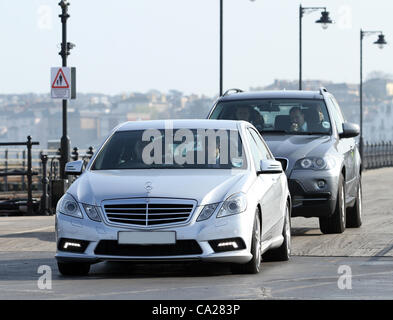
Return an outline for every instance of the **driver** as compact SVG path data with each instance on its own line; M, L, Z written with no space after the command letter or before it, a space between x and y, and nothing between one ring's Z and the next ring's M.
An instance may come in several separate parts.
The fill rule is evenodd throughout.
M264 120L262 116L257 112L255 110L251 109L247 106L240 106L236 108L236 113L235 115L237 120L241 120L249 122L255 126L258 130L262 130L264 126Z

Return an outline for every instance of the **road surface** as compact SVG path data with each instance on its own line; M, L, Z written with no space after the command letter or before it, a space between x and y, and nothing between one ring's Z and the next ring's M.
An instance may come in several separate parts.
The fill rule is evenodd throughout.
M165 264L135 265L128 263L100 263L92 266L89 276L81 278L72 278L62 277L58 272L54 258L55 247L54 238L54 217L0 217L0 299L175 299L365 299L393 299L393 189L391 185L393 178L393 167L366 171L363 178L363 226L358 229L348 229L342 235L324 235L320 233L317 219L296 218L292 219L293 253L290 262L279 262L263 263L261 272L257 275L232 275L226 266L210 264ZM51 282L42 288L43 275L50 276ZM38 273L40 266L49 266L43 273Z

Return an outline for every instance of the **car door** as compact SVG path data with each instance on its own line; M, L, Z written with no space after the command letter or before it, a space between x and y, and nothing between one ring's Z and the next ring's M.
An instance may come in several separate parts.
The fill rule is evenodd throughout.
M281 217L280 213L283 212L280 208L281 201L281 197L283 193L281 189L280 176L282 174L262 174L258 176L259 182L266 191L262 200L261 199L262 215L262 220L263 240L269 240L274 234L275 227L278 225ZM274 159L259 134L250 126L247 130L249 135L250 145L255 166L255 170L259 170L259 165L261 160Z
M346 185L345 184L346 192L346 201L350 201L356 194L356 177L357 177L355 168L356 164L355 157L355 153L356 143L354 138L340 138L339 141L345 160L345 171L346 175L345 179ZM344 132L342 127L345 120L340 108L335 98L331 96L331 100L334 108L335 117L337 118L336 123L339 133Z

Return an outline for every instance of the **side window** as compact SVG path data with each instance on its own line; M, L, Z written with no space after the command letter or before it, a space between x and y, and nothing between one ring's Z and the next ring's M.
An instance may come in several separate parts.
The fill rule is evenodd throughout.
M263 160L269 159L273 159L268 149L263 141L258 134L254 129L249 129L250 132L256 143L258 147L261 151L263 156Z
M333 119L335 123L339 134L343 132L343 126L344 119L338 106L334 100L335 99L329 98L327 100L328 104L329 103L331 111L333 115Z
M256 169L257 167L258 169L260 161L265 159L262 152L255 141L251 134L249 130L247 130L247 136L250 146L251 155L252 155Z

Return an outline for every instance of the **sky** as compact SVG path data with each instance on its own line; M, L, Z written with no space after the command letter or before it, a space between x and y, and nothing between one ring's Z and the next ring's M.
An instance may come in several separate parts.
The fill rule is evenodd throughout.
M219 86L219 0L69 0L68 41L76 44L68 60L68 65L77 68L77 92L90 93L120 94L127 92L145 92L154 89L164 92L174 89L189 94L193 93L213 96L218 94ZM364 38L364 75L375 70L393 74L393 21L390 16L393 11L393 0L305 0L301 2L293 0L224 0L224 90L230 88L241 88L247 90L251 87L266 86L276 79L297 80L299 59L299 6L326 6L334 23L325 31L315 22L320 16L319 12L307 13L303 19L303 80L316 79L328 81L359 83L360 39L360 29L383 31L389 45L382 50L372 43L377 40L377 34ZM61 31L59 0L0 0L0 94L21 93L49 93L50 83L50 68L61 65L60 49Z

